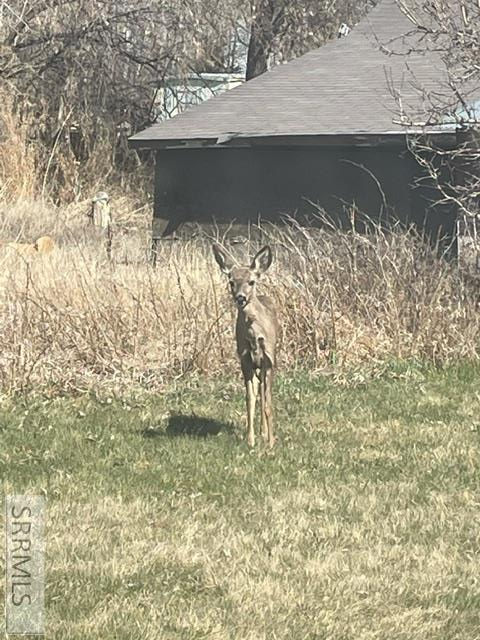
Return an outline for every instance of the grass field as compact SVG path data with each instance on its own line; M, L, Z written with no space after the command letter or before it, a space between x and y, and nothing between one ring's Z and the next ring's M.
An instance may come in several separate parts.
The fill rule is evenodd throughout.
M272 455L260 447L250 452L243 441L243 391L238 378L222 382L193 379L172 385L164 394L132 397L130 401L81 397L5 402L0 409L0 461L5 493L43 492L48 498L47 539L47 638L110 639L330 639L472 639L480 637L480 370L467 365L438 371L417 366L389 366L382 377L370 381L352 376L329 378L299 372L276 380L276 412L280 442Z

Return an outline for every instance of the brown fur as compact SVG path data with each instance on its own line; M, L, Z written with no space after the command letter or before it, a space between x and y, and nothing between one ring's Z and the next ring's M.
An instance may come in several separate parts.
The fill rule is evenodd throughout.
M55 248L55 243L53 239L49 236L42 236L36 241L35 245L38 253L44 254L51 253Z
M39 254L47 254L53 251L55 247L55 241L49 236L42 236L34 243L4 242L0 242L0 246L2 246L13 250L20 255L25 257L32 256Z
M218 245L213 246L215 258L221 269L228 276L232 296L238 308L236 327L236 342L246 389L247 419L247 439L249 446L253 446L255 441L254 420L256 398L260 390L262 429L262 437L272 447L275 441L273 422L272 399L273 370L275 365L276 347L278 332L278 323L274 303L269 297L256 294L256 279L269 268L272 260L272 254L269 247L265 247L256 254L250 266L234 267L223 249Z

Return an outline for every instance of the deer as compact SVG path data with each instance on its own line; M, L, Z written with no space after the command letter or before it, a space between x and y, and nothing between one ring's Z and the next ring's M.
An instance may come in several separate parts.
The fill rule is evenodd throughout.
M49 236L42 236L33 243L28 243L10 242L0 241L0 247L5 247L9 249L12 249L22 256L31 256L39 254L47 254L52 252L56 248L55 241Z
M261 417L261 434L264 441L271 449L275 443L272 402L272 392L273 374L275 365L276 347L279 325L274 304L271 298L264 295L257 295L256 289L257 281L270 267L273 257L271 248L267 245L258 251L249 265L236 266L221 246L215 242L213 246L214 257L221 270L229 279L230 292L237 309L236 332L236 344L245 386L247 417L247 442L249 447L255 447L255 410L257 397L260 391Z

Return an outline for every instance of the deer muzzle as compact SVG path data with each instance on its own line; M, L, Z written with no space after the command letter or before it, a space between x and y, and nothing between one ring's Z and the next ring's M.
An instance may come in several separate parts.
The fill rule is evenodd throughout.
M241 309L245 307L247 303L247 299L245 295L241 294L240 294L236 296L235 297L235 302L238 308L239 307Z

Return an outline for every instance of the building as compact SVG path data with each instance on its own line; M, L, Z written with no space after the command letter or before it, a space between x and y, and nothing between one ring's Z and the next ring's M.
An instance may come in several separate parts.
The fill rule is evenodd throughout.
M168 78L159 89L155 103L155 107L158 112L158 120L165 120L178 115L187 109L235 87L244 82L245 78L242 73L193 73L185 77Z
M295 215L307 220L317 211L314 203L342 222L350 205L374 218L394 217L426 227L432 233L454 234L455 214L451 207L434 206L434 195L423 178L422 170L409 149L407 133L422 133L425 128L402 121L401 104L414 122L422 122L427 116L427 97L439 91L444 80L441 61L434 51L416 52L417 38L413 24L393 0L381 0L365 19L345 36L186 111L170 120L156 124L130 138L131 147L156 150L154 236L178 234L192 223L214 222L218 225L246 225L260 220L280 221L283 216ZM429 137L445 149L458 144L456 126L448 124L428 128Z

